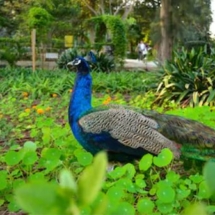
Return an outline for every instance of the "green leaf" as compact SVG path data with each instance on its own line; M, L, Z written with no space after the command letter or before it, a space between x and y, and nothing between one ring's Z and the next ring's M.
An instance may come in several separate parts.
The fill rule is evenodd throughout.
M0 190L2 190L6 188L7 186L7 171L3 170L1 170L0 173Z
M22 174L20 170L21 169L17 169L13 170L10 174L10 176L16 176L16 177L21 175Z
M65 169L61 171L60 174L59 179L60 177L60 186L63 188L68 189L74 192L78 191L77 190L77 187L74 177L70 171Z
M125 164L122 168L126 170L126 177L131 178L129 179L133 178L136 172L134 165L130 163L126 163L128 164Z
M215 206L213 205L208 205L207 204L206 209L209 214L214 214L215 212Z
M80 214L83 215L91 215L92 213L91 207L90 206L86 206L82 208L81 209ZM74 210L74 209L70 211L74 211L73 210L75 211L74 215L75 213L76 215L76 211L78 215L79 213L80 212L76 209L77 210ZM73 215L73 212L72 214Z
M33 151L28 151L27 154L26 152L22 161L23 164L28 165L33 165L38 159L37 152Z
M211 196L211 192L205 181L204 181L200 183L199 186L199 191L197 195L199 199L207 199Z
M193 183L189 185L189 189L192 190L197 190L197 185Z
M157 182L157 187L160 188L171 187L172 186L172 182L171 184L168 180L159 180L161 181Z
M184 185L185 184L189 186L193 183L192 182L190 179L185 179L184 181Z
M12 151L8 151L5 156L5 163L6 161L7 165L12 165L10 166L15 165L17 164L21 161L22 157L20 152Z
M138 212L140 212L142 214L150 214L152 213L155 206L154 202L152 201L148 198L142 198L138 200L137 207Z
M111 187L109 190L108 188L107 195L112 202L112 200L114 201L118 201L125 195L124 190L121 186L115 186Z
M16 144L14 146L13 144L10 148L11 151L15 151L20 149L21 148L20 145Z
M152 181L157 181L155 180L159 179L160 175L158 171L157 173L151 175L150 177Z
M42 129L43 137L42 135L43 142L44 144L48 144L50 142L51 136L51 128L49 127L43 127Z
M134 206L127 202L120 202L117 208L117 209L114 214L118 214L129 215L135 215L135 211Z
M192 175L189 177L193 182L197 184L203 181L203 179L204 179L202 175L200 175L197 173L196 175Z
M205 180L210 192L212 195L215 194L215 180L214 182L215 176L215 163L211 161L208 161L205 165L203 171L203 173Z
M127 188L128 185L129 187L130 183L132 183L131 179L127 178L122 178L118 180L115 182L115 184L117 187L121 187L125 189Z
M115 184L115 185L120 186L124 188L124 190L134 193L136 192L136 189L134 184L133 183L132 179L126 178L122 178L118 180Z
M28 180L32 182L33 181L43 181L45 178L45 174L42 172L37 172L35 173L30 175L28 179Z
M116 179L121 178L124 174L125 176L126 170L126 169L122 167L116 167L116 168L108 173L109 178Z
M192 190L186 189L177 189L176 192L176 199L180 200L185 199L190 195L191 191Z
M34 151L38 148L37 147L36 143L35 143L31 141L28 141L24 143L24 149L28 151Z
M163 186L159 186L158 190L157 191L157 195L159 200L163 203L170 203L174 201L175 197L175 191L172 187L168 186L164 186L166 185Z
M50 215L55 214L59 214L60 212L64 213L63 212L59 207L60 203L60 199L57 193L57 185L45 182L33 182L35 183L26 184L22 186L21 186L15 190L15 198L19 206L26 212L33 214L33 215L42 214ZM66 211L66 206L65 209Z
M12 198L9 203L8 206L9 211L14 212L16 212L20 210L20 208L18 204L17 203L14 198Z
M4 199L0 199L0 206L2 206L4 204L5 200Z
M197 92L193 92L193 101L196 106L199 102L199 93Z
M139 169L145 171L146 171L150 168L152 164L153 156L151 154L147 154L143 156L139 162Z
M188 208L190 205L190 201L186 200L188 199L183 199L185 200L180 201L182 207L184 208Z
M119 202L114 200L115 199L112 199L108 196L107 195L108 201L107 206L107 210L110 214L114 214L113 213L116 209L118 205Z
M44 148L42 151L40 160L39 161L40 166L44 167L46 168L48 172L52 170L57 167L57 166L61 164L60 158L61 154L61 151L56 148L57 149L53 148Z
M186 209L182 214L183 215L195 215L199 214L203 215L207 215L206 209L205 205L204 205L201 203L196 203L192 205L187 208Z
M93 160L93 157L91 153L80 150L78 150L77 152L76 150L75 156L76 156L79 163L80 164L83 166L87 166L91 164Z
M211 90L209 96L210 97L208 97L206 102L210 103L213 99L214 101L215 94L215 90Z
M95 157L93 163L84 170L81 175L78 181L78 187L79 199L82 204L90 204L94 201L98 194L102 186L106 171L107 165L107 157L106 153L102 152L99 152Z
M142 179L138 178L135 180L135 183L138 187L143 188L147 187L146 186L146 182Z
M173 183L177 182L179 180L180 176L181 175L179 175L173 171L171 171L167 173L166 177L167 181L169 181Z
M160 167L164 167L170 164L173 159L173 154L170 149L166 148L162 150L158 155L158 156L153 158L153 161L156 166Z
M161 203L160 204L159 199L156 203L159 211L164 214L174 214L172 213L171 213L173 209L173 204L168 203L170 204L165 203L167 204L163 203Z
M93 212L90 214L108 214L106 213L108 204L108 199L106 195L104 193L100 192L95 201L93 205Z
M25 183L25 180L20 178L16 179L13 181L13 189L17 188Z
M79 163L83 166L86 166L92 163L93 159L93 157L91 153L87 152L83 153L80 157L79 155L78 158L77 157Z
M149 193L152 197L153 196L155 195L157 191L156 187L152 187L149 191Z

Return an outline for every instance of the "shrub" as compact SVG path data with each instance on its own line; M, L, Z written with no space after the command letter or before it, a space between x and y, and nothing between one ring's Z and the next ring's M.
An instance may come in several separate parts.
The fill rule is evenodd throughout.
M66 69L67 67L67 63L68 63L73 60L73 59L79 55L78 51L76 50L78 49L70 48L68 49L67 49L64 51L62 53L59 58L57 62L58 68L62 69Z
M92 69L98 72L109 72L115 68L114 59L113 57L102 53L94 53L96 57L96 63L89 62ZM66 69L67 67L67 63L73 60L75 57L80 56L86 56L88 52L89 51L78 51L78 50L74 48L70 48L62 52L57 62L59 68L62 69Z
M109 56L103 53L100 53L96 55L96 62L97 60L96 64L91 64L92 66L92 70L96 71L97 72L106 72L108 73L112 71L115 67L114 59L113 56Z
M22 41L17 40L9 38L1 38L0 43L0 59L3 60L7 61L10 66L15 66L16 62L22 58L25 55L27 51L25 47L23 47Z
M158 96L155 102L161 104L167 100L173 100L180 103L184 106L188 105L193 106L211 105L214 104L215 98L215 92L214 88L215 84L215 72L214 70L215 66L214 62L215 56L215 50L211 48L211 54L208 56L206 47L197 51L193 50L189 51L184 48L181 49L181 51L174 51L172 61L168 61L162 68L160 72L161 74L161 81L157 88Z

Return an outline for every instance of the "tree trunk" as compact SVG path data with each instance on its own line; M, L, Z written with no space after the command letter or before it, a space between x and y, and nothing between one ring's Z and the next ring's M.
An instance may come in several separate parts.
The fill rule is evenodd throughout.
M161 39L159 51L159 60L163 63L167 60L171 58L172 51L173 35L172 36L171 22L172 18L171 13L171 0L161 0L160 17L161 38Z

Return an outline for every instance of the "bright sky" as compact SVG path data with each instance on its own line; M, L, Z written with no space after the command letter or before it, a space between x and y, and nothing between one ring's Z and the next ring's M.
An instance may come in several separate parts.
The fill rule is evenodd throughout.
M210 30L213 37L215 37L215 0L211 0L211 4L212 16L213 21L210 27Z

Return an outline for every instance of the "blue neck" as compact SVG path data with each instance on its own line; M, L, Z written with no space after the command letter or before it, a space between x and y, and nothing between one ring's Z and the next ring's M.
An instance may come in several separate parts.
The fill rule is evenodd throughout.
M78 72L77 75L70 102L69 109L69 119L70 123L72 122L76 122L83 113L88 110L91 109L91 98L92 78L90 74L91 73L83 74L82 74Z

